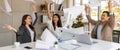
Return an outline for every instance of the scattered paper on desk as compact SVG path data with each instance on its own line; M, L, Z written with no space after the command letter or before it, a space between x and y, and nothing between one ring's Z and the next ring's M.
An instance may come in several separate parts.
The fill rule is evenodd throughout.
M45 29L42 34L41 36L41 40L45 42L49 45L53 46L55 42L58 42L57 38L47 29Z
M57 4L58 2L58 0L53 0L51 1Z
M63 49L68 50L74 50L80 47L81 46L77 46L70 44L62 44L59 46Z
M45 29L42 34L41 36L41 40L37 40L36 43L36 47L35 45L36 48L45 49L51 49L49 48L53 46L55 42L58 42L57 38L47 29Z
M73 39L71 40L64 41L65 44L77 44L77 41Z
M35 44L35 48L46 49L50 49L50 47L51 46L47 45L47 43L43 41L37 40Z

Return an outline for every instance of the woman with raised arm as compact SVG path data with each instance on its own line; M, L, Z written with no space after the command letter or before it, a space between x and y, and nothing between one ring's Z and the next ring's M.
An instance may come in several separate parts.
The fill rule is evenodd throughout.
M4 27L4 28L15 32L16 34L16 41L20 42L21 43L25 43L32 42L36 41L36 34L34 26L37 20L37 13L35 12L37 12L35 7L35 3L32 3L32 8L34 11L35 16L36 18L34 22L32 22L32 18L31 15L27 14L23 15L21 25L18 30L17 30L10 25L7 25L7 23Z
M54 34L58 39L59 37L58 38L59 34L55 33L56 29L60 27L62 27L61 18L59 14L53 14L53 15L52 17L49 9L49 5L47 1L45 1L47 9L48 21L47 20L48 25L48 29L53 33L54 33Z

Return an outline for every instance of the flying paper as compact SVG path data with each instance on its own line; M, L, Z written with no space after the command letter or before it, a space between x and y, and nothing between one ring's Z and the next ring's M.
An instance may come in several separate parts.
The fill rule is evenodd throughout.
M58 4L63 4L61 3L65 0L58 0Z
M5 11L7 10L5 10L1 7L0 6L0 10L9 16L13 16L8 12Z
M90 0L89 5L91 7L95 7L100 5L100 1L98 0Z
M57 4L63 4L61 3L65 0L53 0L51 1Z
M114 4L114 6L116 6L120 5L120 0L113 0Z
M58 0L53 0L51 1L57 4L58 2Z
M8 2L8 0L4 0L5 6L7 12L11 12L12 11L10 6Z
M27 1L35 3L35 1L33 0L24 0Z

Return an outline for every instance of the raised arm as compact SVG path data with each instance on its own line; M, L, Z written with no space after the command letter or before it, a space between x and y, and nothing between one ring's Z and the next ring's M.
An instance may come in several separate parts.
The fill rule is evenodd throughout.
M35 16L35 21L32 23L33 27L36 23L38 18L37 13L36 7L34 2L33 4L32 2L32 8L34 12Z
M88 20L92 25L96 25L97 23L97 21L96 21L92 19L91 20L90 13L90 7L87 5L85 5L85 10L86 16Z
M18 30L17 30L10 25L6 24L2 27L5 29L7 29L16 33L17 36L23 35L23 34L25 31L25 26L20 26Z
M108 4L108 8L110 13L109 25L112 27L114 27L115 21L115 16L113 12L112 11L112 4L111 0L109 0Z
M46 6L47 10L48 19L51 20L52 17L51 16L49 8L49 5L47 1L45 1Z
M16 33L18 31L10 25L6 24L2 27L4 28L12 31Z

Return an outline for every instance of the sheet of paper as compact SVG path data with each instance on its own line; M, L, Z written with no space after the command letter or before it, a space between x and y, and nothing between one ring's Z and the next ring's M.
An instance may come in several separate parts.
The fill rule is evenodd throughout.
M69 44L62 44L59 46L63 49L68 50L74 50L80 47L81 46L77 46Z
M114 4L114 6L116 6L120 5L120 0L113 0Z
M43 32L41 37L42 41L45 41L48 45L53 46L55 42L58 42L57 38L47 29L45 29L44 32Z
M63 4L61 3L65 0L53 0L51 1L57 4Z
M58 4L63 4L61 3L65 0L58 0Z
M44 49L50 49L50 47L51 46L47 45L47 43L43 41L37 40L35 44L35 48Z
M57 4L58 2L58 0L53 0L51 1Z
M11 12L12 10L11 11L11 6L9 5L8 0L4 0L6 11L7 12Z
M96 7L100 5L100 0L90 0L89 2L89 6L92 7Z
M65 44L75 44L79 43L75 40L74 39L70 40L64 41Z
M35 3L35 0L24 0L27 1Z
M0 5L0 10L6 14L7 15L11 17L12 17L12 13L11 15L8 11L7 13L6 10L4 10Z

